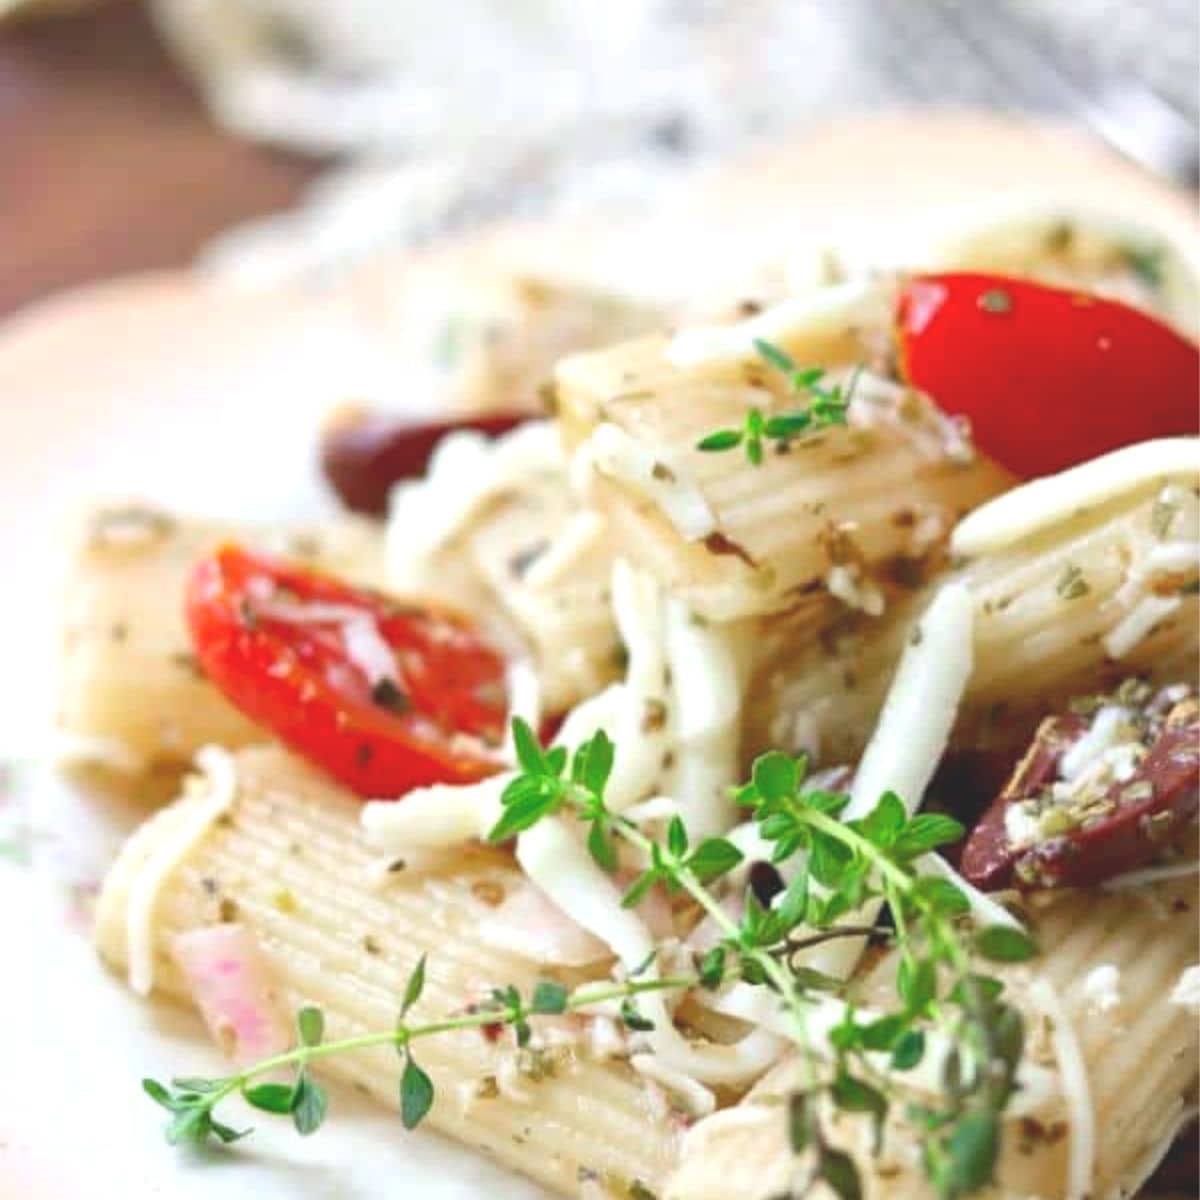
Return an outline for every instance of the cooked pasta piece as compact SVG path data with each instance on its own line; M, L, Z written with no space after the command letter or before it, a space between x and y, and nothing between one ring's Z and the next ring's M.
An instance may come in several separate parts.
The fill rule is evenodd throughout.
M533 658L545 711L558 714L599 691L620 674L621 645L613 619L609 584L614 556L613 537L601 515L563 505L554 519L554 499L524 496L507 501L469 533L467 549L496 606L502 611Z
M436 411L475 414L498 409L540 412L539 387L549 379L556 361L565 354L601 346L650 331L664 324L667 316L653 304L533 269L451 252L422 255L407 263L402 273L390 268L365 272L354 283L355 290L378 293L364 296L363 312L383 325L377 336L393 353L397 376L392 392L405 409L426 396L435 401Z
M192 652L183 617L183 589L188 569L205 552L230 536L366 582L378 582L382 564L381 539L371 526L350 521L309 533L223 526L178 518L142 505L101 509L89 518L79 539L66 584L58 724L65 756L128 771L183 765L206 742L237 746L261 739L262 734L202 677Z
M190 565L225 538L241 540L374 586L382 581L382 539L375 525L348 521L316 531L287 533L199 522L156 510L114 509L93 516L75 554L68 579L58 721L64 756L130 773L159 767L177 769L207 742L237 747L261 739L261 734L200 675L182 617L184 584ZM473 524L463 542L438 556L416 590L463 605L485 621L508 648L529 654L537 674L543 710L558 712L600 689L619 673L619 643L611 615L608 588L612 557L611 540L600 517L575 512L560 479L500 499Z
M443 440L434 454L426 478L405 483L393 490L388 526L388 570L390 587L398 594L432 594L469 608L486 626L493 627L516 657L529 657L537 673L544 710L557 714L599 690L617 674L618 640L612 617L608 585L614 554L613 538L604 518L583 508L569 486L561 440L552 423L531 422L492 440L474 432L460 431Z
M697 450L697 441L719 429L740 428L751 406L771 417L807 402L788 392L788 379L755 349L754 338L765 338L805 366L826 366L847 387L853 364L888 353L871 342L885 328L875 285L854 285L823 290L814 299L792 300L743 324L645 340L563 361L557 372L558 413L568 442L576 448L573 472L594 503L609 516L623 550L705 617L722 620L786 610L810 592L825 588L852 606L874 611L880 600L867 577L872 569L897 559L925 561L938 550L958 517L1011 483L1007 474L975 453L962 429L915 392L866 373L857 380L847 425L813 431L783 447L768 443L761 467L750 465L742 448L715 454Z
M1105 688L1131 674L1144 673L1162 682L1191 674L1198 641L1196 582L1200 567L1200 504L1194 484L1181 475L1176 482L1151 477L1079 514L1069 514L982 555L951 575L968 584L976 600L975 665L955 736L960 743L1020 743L1041 714L1071 694ZM875 623L852 613L808 644L792 642L792 655L763 659L751 698L746 745L751 751L768 745L811 750L832 761L851 761L865 744L906 637L915 636L915 618L927 603L931 588L922 588Z
M97 912L96 940L105 959L179 1000L188 992L170 953L177 934L234 920L256 938L286 1008L315 1003L325 1011L329 1039L392 1028L409 974L422 954L428 954L427 983L415 1015L433 1018L488 998L491 987L514 984L527 994L540 977L575 983L581 972L540 966L486 935L489 914L530 886L507 855L484 849L463 850L444 871L406 872L400 863L380 875L359 831L360 806L281 750L263 747L235 755L235 792L222 812L211 808L213 785L194 787L179 803L157 814L127 844L104 885ZM512 1049L511 1034L497 1039L475 1030L439 1036L420 1043L419 1059L436 1084L438 1098L429 1119L434 1127L565 1194L576 1195L582 1179L607 1180L621 1196L636 1181L655 1190L674 1162L682 1123L656 1089L648 1086L626 1063L607 1058L584 1018L553 1018L524 1052ZM318 1068L366 1090L394 1109L402 1064L394 1049L388 1047L323 1058ZM149 946L153 960L137 961Z
M1056 1111L1006 1123L1006 1138L995 1185L980 1196L1050 1200L1119 1200L1134 1195L1195 1108L1200 1030L1194 1016L1167 1000L1170 990L1197 955L1194 886L1178 882L1148 887L1142 894L1077 893L1060 895L1031 917L1043 954L1026 967L1006 970L1014 998L1026 1013L1028 1052L1033 1060L1056 1070L1063 1096ZM680 1166L665 1190L666 1200L763 1200L786 1193L798 1166L786 1136L786 1097L798 1084L794 1059L773 1070L738 1105L696 1125L684 1138ZM865 1196L902 1200L933 1195L920 1167L919 1133L898 1123L889 1126L883 1156L873 1160L869 1153L870 1131L863 1120L824 1114L832 1141L850 1147L863 1175ZM891 990L887 969L881 967L863 988L866 1003L875 988ZM1107 984L1103 994L1093 985L1099 971Z

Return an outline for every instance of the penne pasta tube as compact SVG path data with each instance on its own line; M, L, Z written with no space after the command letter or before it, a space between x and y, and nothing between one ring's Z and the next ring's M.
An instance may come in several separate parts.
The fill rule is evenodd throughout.
M600 514L564 505L564 488L547 487L532 495L527 493L504 500L465 535L465 547L452 551L470 560L489 597L492 611L500 610L523 650L533 659L545 712L560 713L598 692L620 674L620 642L613 619L610 586L614 549L612 535Z
M959 744L993 744L1000 733L1015 745L1025 737L1038 717L1073 694L1108 688L1131 674L1144 674L1163 682L1192 675L1198 637L1195 585L1200 566L1196 529L1200 511L1195 484L1182 475L1177 480L1152 477L1079 512L1074 511L981 554L947 577L966 583L975 601L974 666L954 736ZM792 642L790 653L763 660L751 689L746 744L751 750L769 746L809 750L829 761L852 761L866 744L895 666L937 584L922 587L876 622L851 613L809 642Z
M324 1009L328 1040L393 1028L408 978L421 955L428 955L425 990L414 1014L427 1020L453 1013L511 983L527 995L539 979L554 978L570 986L586 977L581 972L545 967L504 947L505 939L487 934L489 921L504 900L530 888L508 855L488 849L463 849L444 870L385 872L385 882L372 886L374 863L359 830L360 805L279 749L263 747L237 753L228 795L214 804L214 782L193 788L178 803L158 813L128 842L102 888L94 935L103 958L164 994L183 1001L190 996L171 953L178 934L235 921L256 940L286 1012L311 1003ZM539 1025L527 1051L515 1051L510 1033L495 1039L476 1029L441 1035L419 1043L419 1059L438 1089L429 1124L565 1195L576 1195L583 1180L601 1180L619 1196L658 1188L674 1161L682 1122L658 1091L591 1037L586 1019L560 1016ZM391 1046L330 1056L313 1065L395 1107L403 1063Z
M349 521L318 531L286 533L179 519L157 509L128 505L103 508L89 517L78 539L66 584L57 726L63 737L63 756L127 771L184 765L207 742L238 746L263 739L260 731L223 699L201 674L192 651L183 616L184 583L191 566L206 552L230 537L368 582L379 579L382 544L371 526Z
M979 1194L993 1200L1037 1197L1041 1200L1116 1200L1136 1194L1181 1125L1194 1111L1200 1030L1193 1014L1167 999L1185 969L1196 960L1195 889L1189 882L1151 885L1141 894L1078 893L1056 897L1032 916L1043 954L1026 967L1007 970L1009 988L1025 1014L1030 1057L1057 1073L1063 1094L1057 1111L1009 1122L995 1184ZM666 1200L762 1200L786 1193L804 1163L793 1155L786 1134L786 1099L799 1080L796 1061L788 1060L765 1077L741 1103L695 1125L684 1138L679 1167L665 1190ZM869 1155L870 1131L862 1119L824 1114L831 1141L850 1150L863 1176L864 1196L903 1200L933 1195L920 1167L919 1135L899 1123L889 1126L880 1158ZM866 1003L873 989L892 985L881 968L863 988Z
M614 556L613 538L605 520L595 512L583 510L569 486L561 440L552 423L531 421L490 441L476 432L458 431L440 441L424 479L403 482L392 490L387 535L389 585L398 595L431 594L472 610L516 656L530 660L537 673L544 710L558 714L603 687L616 674L618 640L612 619L608 582Z
M358 293L359 313L376 325L374 336L390 349L389 361L396 364L394 379L380 393L403 398L405 408L421 397L428 397L439 411L473 415L490 411L539 411L539 390L563 354L604 345L660 327L667 315L656 305L544 269L451 249L412 256L398 272L394 263L357 273L351 287Z
M1011 484L1010 476L974 452L962 430L918 393L865 372L855 384L847 425L815 430L783 447L768 442L761 466L752 466L741 446L718 453L697 450L697 442L718 430L740 428L751 407L771 418L807 403L789 390L788 376L761 356L754 339L765 338L805 367L824 366L848 388L851 365L880 356L870 346L871 330L885 330L886 302L875 286L854 284L788 302L741 325L644 340L565 360L557 371L558 416L568 443L575 448L574 476L592 502L608 516L623 551L704 616L718 621L787 610L799 600L822 588L867 611L878 611L876 595L865 590L869 572L897 559L927 561L936 556L957 517Z

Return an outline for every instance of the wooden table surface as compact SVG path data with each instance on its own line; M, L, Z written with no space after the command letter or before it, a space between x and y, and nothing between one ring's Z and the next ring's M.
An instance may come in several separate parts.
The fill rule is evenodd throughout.
M0 28L0 315L66 286L136 270L185 265L208 237L237 221L287 206L319 168L318 163L256 147L230 137L211 122L198 95L168 58L140 4L122 3Z

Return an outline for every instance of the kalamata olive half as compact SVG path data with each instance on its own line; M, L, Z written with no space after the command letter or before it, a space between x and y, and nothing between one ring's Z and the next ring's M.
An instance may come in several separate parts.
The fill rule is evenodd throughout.
M1200 807L1200 708L1194 698L1177 703L1145 743L1145 752L1131 772L1106 784L1104 790L1090 801L1081 820L1064 820L1064 828L1051 830L1027 844L1012 843L1008 818L1012 806L1033 800L1058 779L1063 757L1089 730L1088 720L1072 713L1048 718L1039 728L1031 746L1007 784L970 835L961 860L962 875L980 888L1092 886L1147 864L1179 838Z
M436 444L448 433L466 429L494 437L507 432L530 417L530 413L500 412L477 416L423 421L358 411L342 412L323 432L320 455L321 467L326 479L347 509L372 516L386 515L389 491L396 482L423 475Z

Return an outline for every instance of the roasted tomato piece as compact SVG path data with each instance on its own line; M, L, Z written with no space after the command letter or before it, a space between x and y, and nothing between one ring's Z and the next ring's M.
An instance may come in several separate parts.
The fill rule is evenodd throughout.
M979 273L950 273L912 277L901 289L896 316L901 374L929 396L947 413L968 417L976 446L1001 465L1026 478L1053 473L1129 444L1160 437L1195 433L1200 427L1200 353L1194 344L1152 316L1116 301L1019 279Z
M1045 719L1011 779L970 835L961 860L962 874L978 887L993 889L1013 885L1025 888L1094 885L1149 863L1182 834L1196 814L1200 795L1200 704L1188 689L1168 689L1147 703L1145 691L1127 685L1109 702L1101 702L1092 714L1069 713Z
M464 617L430 605L399 602L293 565L227 544L195 567L186 590L186 614L196 654L206 675L234 705L286 744L361 796L389 798L430 783L474 781L495 771L506 720L506 664Z
M507 432L531 417L529 413L508 412L454 419L421 421L349 410L333 421L324 433L321 446L321 467L327 480L347 508L370 516L386 515L389 493L394 483L424 474L436 444L447 434L467 428L494 437Z

